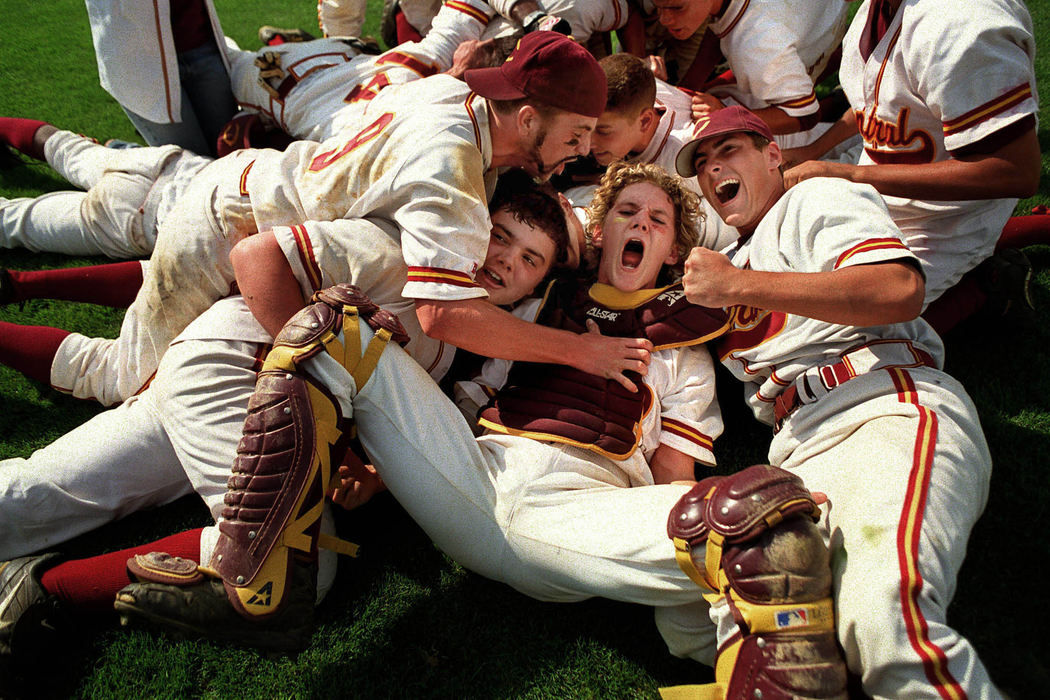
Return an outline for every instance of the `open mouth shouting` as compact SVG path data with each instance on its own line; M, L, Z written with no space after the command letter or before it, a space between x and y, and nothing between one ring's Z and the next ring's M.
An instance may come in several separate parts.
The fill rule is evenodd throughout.
M721 204L726 204L733 200L739 192L740 188L740 183L739 179L730 177L723 180L715 185L714 190L716 197Z
M621 265L626 269L630 270L637 269L641 264L644 257L645 245L640 239L630 239L625 244L621 256Z

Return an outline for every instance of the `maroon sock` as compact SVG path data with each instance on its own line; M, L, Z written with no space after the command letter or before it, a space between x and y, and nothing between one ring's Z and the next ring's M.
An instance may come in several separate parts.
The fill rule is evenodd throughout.
M922 316L939 334L943 335L953 328L959 323L977 312L987 300L987 296L980 286L975 275L971 272L963 277L956 285L948 289L928 306Z
M34 144L34 137L37 130L48 123L43 121L29 119L8 117L0 117L0 141L8 144L19 151L40 160L44 160L43 155Z
M32 378L50 385L50 370L59 346L64 338L69 335L69 331L45 326L26 326L0 321L0 363L15 369Z
M41 581L43 588L79 612L95 612L112 611L116 594L124 587L132 582L127 573L126 562L135 555L158 551L172 555L198 561L200 556L200 537L202 528L182 532L144 545L85 559L68 561L51 568L43 574Z
M15 301L30 299L52 299L99 304L119 308L127 308L134 299L142 283L142 267L139 261L128 261L94 266L30 271L9 271Z
M1004 227L996 248L1021 248L1033 245L1045 245L1050 244L1050 214L1032 214L1028 215L1011 217Z
M395 16L396 31L399 44L411 42L417 42L422 40L422 36L419 33L407 20L403 12L398 10Z

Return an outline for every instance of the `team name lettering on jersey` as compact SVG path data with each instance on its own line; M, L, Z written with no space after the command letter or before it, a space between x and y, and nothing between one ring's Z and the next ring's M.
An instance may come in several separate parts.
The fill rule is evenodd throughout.
M321 153L312 160L308 169L313 172L322 170L363 144L377 137L394 118L394 114L389 112L382 115L352 138L341 148Z
M909 130L908 122L910 114L909 107L901 107L895 121L885 120L878 117L873 110L867 116L863 110L854 111L859 130L866 144L866 149L870 156L878 163L890 162L925 163L933 162L935 152L934 141L930 134L921 129ZM892 150L878 150L885 147Z
M786 322L786 315L782 312L771 311L745 306L735 306L732 313L732 329L716 344L719 357L723 359L735 352L746 350L755 347L776 336L784 329Z

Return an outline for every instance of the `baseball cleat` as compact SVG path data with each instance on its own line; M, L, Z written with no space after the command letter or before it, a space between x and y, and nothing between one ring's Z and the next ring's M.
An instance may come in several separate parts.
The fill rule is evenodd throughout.
M258 36L259 40L263 46L276 46L285 43L293 43L310 41L317 38L302 29L294 28L281 28L268 25L262 25L258 31Z
M234 610L221 579L209 578L194 585L180 586L150 582L131 583L118 593L114 605L123 626L138 626L163 632L175 637L189 639L203 639L285 653L295 653L307 647L314 628L315 574L308 566L293 566L291 588L286 604L274 615L258 620L249 620Z
M46 591L40 582L40 575L47 569L57 563L58 553L22 557L0 563L0 657L10 657L17 664L24 660L28 660L53 644L64 617L58 599Z
M396 16L400 9L398 0L384 0L381 12L380 37L388 49L398 45Z

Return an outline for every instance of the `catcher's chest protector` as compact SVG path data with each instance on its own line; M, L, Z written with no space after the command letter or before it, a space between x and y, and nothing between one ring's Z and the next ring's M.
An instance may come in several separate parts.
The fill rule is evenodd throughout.
M710 592L703 595L715 609L731 617L739 632L719 647L713 685L662 689L664 700L683 698L761 698L765 700L796 698L846 698L846 668L835 637L828 551L814 523L819 519L819 509L797 475L769 465L755 465L728 477L712 477L699 482L677 503L668 520L668 533L675 546L678 563L688 576Z
M616 460L626 459L634 452L640 439L640 421L655 399L650 391L629 392L618 383L562 365L516 362L510 372L507 383L481 412L478 422L494 431L577 445ZM728 327L728 318L722 309L709 309L688 303L681 285L623 293L605 284L584 284L576 280L559 280L549 286L536 320L541 325L582 333L587 332L587 320L596 321L603 336L647 338L659 349L699 344L722 334ZM628 373L629 378L640 386L645 386L640 374Z

